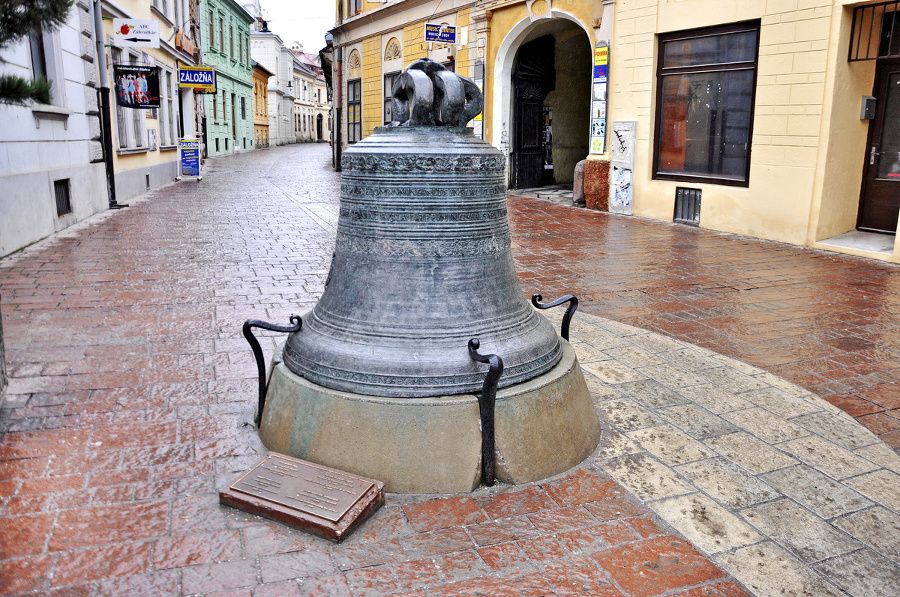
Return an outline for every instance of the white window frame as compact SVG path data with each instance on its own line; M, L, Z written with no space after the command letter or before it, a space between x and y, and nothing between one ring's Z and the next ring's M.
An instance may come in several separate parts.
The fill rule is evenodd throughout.
M144 109L136 109L124 108L116 105L118 152L149 151L145 113ZM124 52L121 48L113 47L111 56L113 64L140 65L139 55L133 51ZM127 62L120 62L127 55Z
M175 78L172 70L166 67L160 66L160 90L161 94L160 103L160 110L158 122L159 134L159 143L160 147L173 147L177 145L177 133L176 120L178 116L177 102L174 100L177 96L177 91L174 85Z

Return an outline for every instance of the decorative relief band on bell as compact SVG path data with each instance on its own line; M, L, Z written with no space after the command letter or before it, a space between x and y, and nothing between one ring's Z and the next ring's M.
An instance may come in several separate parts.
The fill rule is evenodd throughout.
M506 185L502 183L494 185L466 187L462 188L444 187L424 187L420 186L412 187L401 182L393 185L375 185L365 179L358 182L347 179L351 177L345 174L341 189L341 196L354 199L360 197L387 198L395 199L404 197L419 198L455 199L460 198L496 198L500 200L505 196Z
M406 375L383 375L375 373L362 373L326 366L303 357L286 342L283 354L286 363L292 371L298 372L305 377L304 373L331 380L376 387L392 387L419 388L432 390L437 387L443 387L450 391L455 386L471 387L469 391L476 391L482 387L483 373L475 370L471 374L433 375L414 376ZM552 368L561 358L562 354L557 344L556 350L546 353L531 361L504 370L504 380L500 387L511 385L523 376L533 377L535 371L542 371ZM309 379L315 383L322 383L313 379Z
M439 156L404 155L383 156L368 154L355 154L347 152L343 154L341 162L342 170L351 174L355 171L364 172L421 173L472 173L491 172L504 169L506 165L506 158L502 155L463 156L457 155Z
M485 211L431 212L392 210L378 210L366 207L353 208L347 207L340 207L340 217L349 219L351 221L393 223L450 223L483 222L499 221L507 217L507 208L502 208Z
M401 257L414 255L418 258L425 257L467 257L485 255L496 255L502 252L508 252L511 242L508 230L483 238L407 240L392 238L354 236L350 234L340 234L336 240L335 250L339 253L373 256L384 256Z

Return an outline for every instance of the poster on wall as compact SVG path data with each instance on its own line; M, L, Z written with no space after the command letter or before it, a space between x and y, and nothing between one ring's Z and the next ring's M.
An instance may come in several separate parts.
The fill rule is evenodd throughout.
M633 214L633 190L636 129L636 121L618 121L612 123L610 139L611 165L609 211L613 213L628 214Z
M159 77L159 70L156 66L114 65L114 74L117 104L122 107L136 109L159 108L160 104Z
M606 152L606 126L609 49L608 42L597 42L594 52L594 60L592 76L592 110L590 128L590 154L602 154Z

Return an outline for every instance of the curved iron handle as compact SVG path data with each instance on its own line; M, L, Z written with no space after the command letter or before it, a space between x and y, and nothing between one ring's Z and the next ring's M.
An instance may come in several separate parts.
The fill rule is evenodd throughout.
M478 397L481 422L482 440L482 478L485 485L489 487L494 485L495 479L495 465L494 452L495 448L494 415L497 387L504 368L502 359L494 354L482 355L477 352L480 346L480 339L474 338L469 340L468 345L469 357L476 361L489 364L489 369L483 385L482 394Z
M560 336L567 341L569 340L569 328L571 320L578 306L578 299L574 295L568 294L548 303L540 303L543 299L541 294L537 293L532 295L531 301L534 306L539 309L547 309L569 302L570 304L565 313L562 320Z
M242 327L242 333L250 345L254 355L258 369L259 387L259 394L258 411L255 422L258 428L261 420L265 399L267 387L267 383L264 358L260 344L252 333L252 328L255 327L271 331L286 333L291 333L299 331L302 326L301 316L291 314L290 320L293 325L289 326L280 326L259 320L252 319L246 320Z

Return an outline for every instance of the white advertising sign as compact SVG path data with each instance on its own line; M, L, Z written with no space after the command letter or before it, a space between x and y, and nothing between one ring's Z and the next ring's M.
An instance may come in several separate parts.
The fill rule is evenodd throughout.
M113 35L113 42L115 46L122 47L159 48L159 22L154 20L122 19L116 18L113 21L114 30Z

